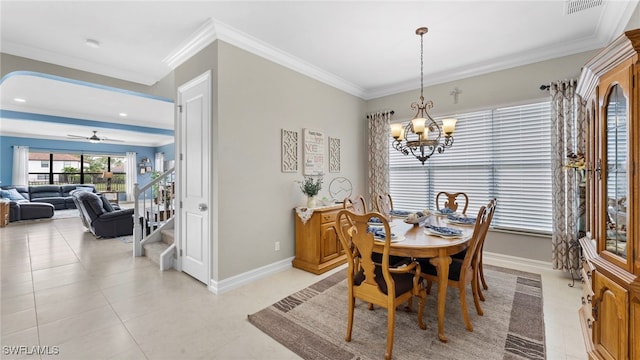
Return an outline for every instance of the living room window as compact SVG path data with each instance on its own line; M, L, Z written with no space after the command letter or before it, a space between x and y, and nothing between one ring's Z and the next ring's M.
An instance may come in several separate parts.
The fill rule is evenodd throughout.
M124 164L125 157L120 155L88 154L58 153L40 152L29 152L29 185L58 184L78 184L87 183L96 184L96 191L106 191L107 185L107 181L103 176L103 172L111 172L113 176L110 181L111 191L125 192L126 174ZM45 162L48 164L46 172L41 170L41 164Z
M550 104L546 101L523 105L499 108L456 115L458 122L456 128L454 145L442 154L435 154L423 165L412 156L405 156L390 146L390 193L393 199L395 208L411 210L428 208L435 209L435 197L439 191L466 192L470 199L467 215L475 216L479 208L494 197L498 199L498 205L492 223L492 228L546 234L550 233L552 224L551 201Z

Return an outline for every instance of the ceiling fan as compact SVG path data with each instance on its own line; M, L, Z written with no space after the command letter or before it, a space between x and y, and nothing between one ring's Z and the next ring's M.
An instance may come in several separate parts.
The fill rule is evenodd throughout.
M97 132L98 131L94 130L93 135L89 137L77 135L68 134L67 136L71 138L78 139L85 139L92 143L98 143L102 141L119 142L124 142L123 140L113 139L112 138L100 137L97 136Z

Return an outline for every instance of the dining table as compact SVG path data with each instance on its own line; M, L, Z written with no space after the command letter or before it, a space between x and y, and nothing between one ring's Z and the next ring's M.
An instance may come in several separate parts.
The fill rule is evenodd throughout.
M403 218L392 217L389 223L391 232L396 236L391 238L389 254L391 255L414 258L429 258L430 263L436 267L438 280L437 309L438 313L438 335L441 342L448 342L444 332L444 322L449 266L452 260L451 255L461 252L467 248L473 233L474 224L466 225L454 224L448 220L447 216L432 214L416 224L407 223ZM462 230L461 236L451 237L444 237L432 234L426 230L425 225L431 225ZM373 252L382 253L384 248L384 241L374 241Z

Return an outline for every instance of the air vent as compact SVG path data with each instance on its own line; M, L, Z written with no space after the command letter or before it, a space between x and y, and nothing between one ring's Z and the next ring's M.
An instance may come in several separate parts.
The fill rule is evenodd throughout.
M569 15L585 10L603 5L603 0L567 0L565 4L566 4L566 14Z

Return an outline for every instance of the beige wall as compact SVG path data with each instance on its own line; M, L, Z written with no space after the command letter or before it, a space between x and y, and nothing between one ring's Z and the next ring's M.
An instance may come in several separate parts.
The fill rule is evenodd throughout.
M491 107L510 105L526 102L535 99L548 99L548 92L539 90L541 85L560 79L577 79L582 65L596 53L592 51L505 70L428 87L424 89L425 100L434 100L433 116L459 113ZM551 261L551 245L549 237L531 236L501 232L491 232L486 241L485 251L549 262ZM419 88L417 90L371 100L367 104L367 112L382 109L393 109L395 113L392 122L410 120L414 115L409 105L419 99ZM449 93L456 87L460 90L459 100L456 105ZM465 146L461 142L453 146Z
M304 127L324 132L325 137L341 138L341 173L329 173L325 162L325 184L319 196L329 196L327 189L329 182L337 176L345 176L353 182L355 194L365 190L365 137L362 130L365 111L365 101L221 41L217 41L174 72L177 86L200 74L209 68L214 70L213 112L212 155L215 202L212 221L216 226L212 260L214 280L218 281L295 256L295 236L294 207L304 204L305 200L296 182L303 179L301 169L295 173L281 173L281 128L301 133ZM276 240L280 242L281 251L273 251ZM301 167L302 154L298 153Z

